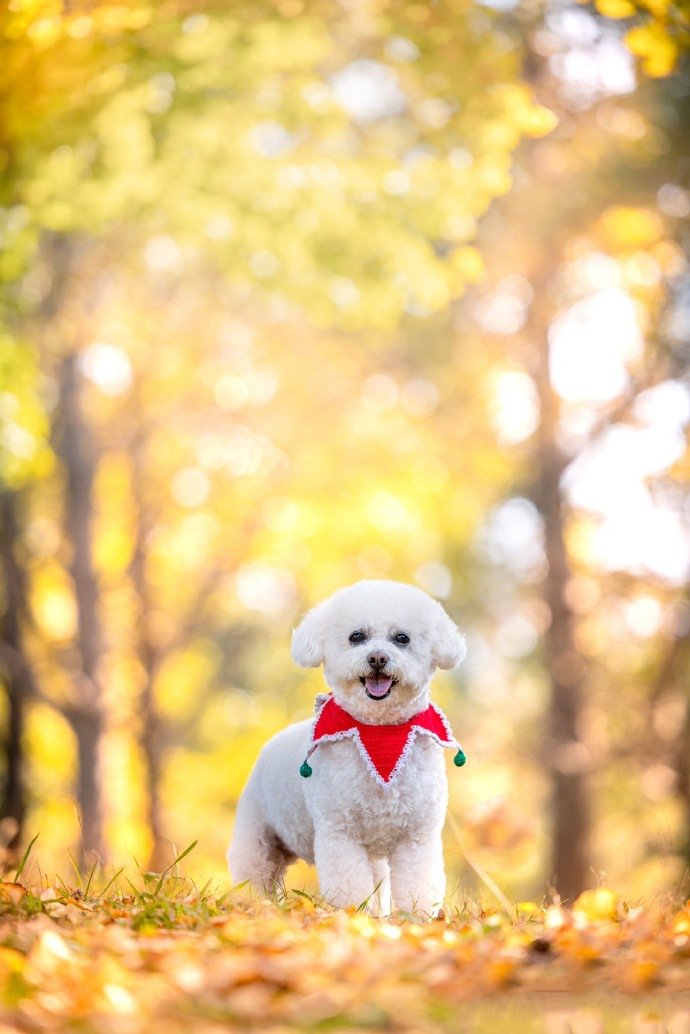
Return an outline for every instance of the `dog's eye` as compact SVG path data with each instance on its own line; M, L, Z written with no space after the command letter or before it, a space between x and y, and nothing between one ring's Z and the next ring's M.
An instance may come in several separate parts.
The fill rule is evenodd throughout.
M356 630L349 637L349 642L353 645L357 645L363 643L367 638L364 632L360 630Z
M401 631L393 636L393 641L399 645L407 645L410 641L410 637L406 634Z

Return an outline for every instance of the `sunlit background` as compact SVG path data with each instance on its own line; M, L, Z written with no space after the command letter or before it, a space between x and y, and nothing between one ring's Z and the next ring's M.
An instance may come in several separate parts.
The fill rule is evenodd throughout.
M341 585L369 576L412 581L440 599L468 636L469 656L460 671L436 677L435 691L470 759L453 774L446 851L452 893L540 896L555 887L567 897L605 878L631 897L686 890L690 851L690 277L688 273L690 150L687 10L666 0L600 0L593 5L520 0L261 0L239 3L10 0L1 16L0 501L2 516L3 849L9 858L39 834L33 853L47 874L76 862L161 868L195 839L187 871L225 883L224 853L239 793L261 744L287 722L309 716L323 676L294 668L289 631L308 607ZM292 885L313 889L314 875L304 866L291 874Z

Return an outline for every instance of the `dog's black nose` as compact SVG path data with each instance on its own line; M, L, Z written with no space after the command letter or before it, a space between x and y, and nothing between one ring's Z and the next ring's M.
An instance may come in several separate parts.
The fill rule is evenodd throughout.
M373 652L368 656L367 661L372 668L381 669L387 665L389 661L389 656L383 652Z

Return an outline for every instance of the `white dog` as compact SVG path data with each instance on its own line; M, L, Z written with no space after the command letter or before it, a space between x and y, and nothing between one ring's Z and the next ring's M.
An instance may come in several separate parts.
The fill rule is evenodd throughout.
M429 685L436 667L448 669L460 663L465 653L465 641L440 604L416 587L391 581L363 581L339 591L308 613L293 634L292 654L297 663L305 667L324 665L325 678L332 693L317 700L317 718L291 725L272 738L262 750L240 799L228 859L233 878L268 892L282 876L288 863L299 857L316 864L322 895L335 906L368 904L370 910L389 911L391 893L395 908L429 914L440 906L446 889L441 837L447 803L447 782L442 747L455 746L457 766L465 762L443 713L430 702Z

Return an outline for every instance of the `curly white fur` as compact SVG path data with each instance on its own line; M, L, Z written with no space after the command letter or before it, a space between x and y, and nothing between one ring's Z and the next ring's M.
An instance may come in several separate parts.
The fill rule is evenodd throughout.
M442 747L429 736L414 736L407 745L410 753L395 780L383 786L374 780L351 738L321 744L314 757L312 778L302 778L298 771L310 745L312 721L305 721L287 727L270 740L263 749L239 801L233 838L227 856L235 882L249 881L260 890L269 891L282 876L288 863L299 857L316 864L322 895L335 906L359 905L368 900L371 911L388 912L391 902L399 909L431 914L440 906L446 889L441 837L447 803L447 784ZM454 668L465 655L465 640L439 603L417 588L393 581L364 581L341 590L308 613L293 635L293 657L300 666L324 666L324 675L337 703L359 721L368 724L401 724L429 706L429 684L436 668ZM372 657L393 683L385 698L374 699L366 689L373 672Z

